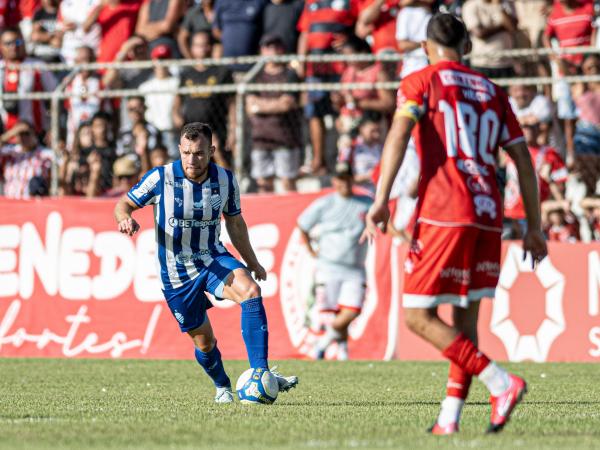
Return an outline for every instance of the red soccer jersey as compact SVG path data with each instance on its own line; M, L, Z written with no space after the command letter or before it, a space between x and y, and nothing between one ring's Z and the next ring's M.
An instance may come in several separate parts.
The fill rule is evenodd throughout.
M529 147L533 165L538 178L539 194L541 203L550 197L550 182L563 183L567 181L568 172L566 166L558 153L553 147ZM518 176L516 166L510 157L507 162L506 169L507 174L504 204L504 208L505 216L512 219L525 219L525 212L518 181Z
M410 75L402 81L398 94L397 114L413 119L416 123L413 135L421 163L421 175L418 192L419 201L415 215L418 221L442 226L477 225L485 229L500 230L502 222L501 197L495 178L495 169L498 147L516 143L524 139L504 91L482 75L456 62L442 61Z
M560 47L566 47L587 46L591 45L591 38L593 29L594 11L593 2L581 2L580 6L572 11L571 13L567 13L559 1L555 1L552 11L548 19L545 31L545 35L549 37L555 37L559 42ZM565 55L564 58L578 64L584 59L581 53L576 55Z
M375 54L383 50L397 50L396 36L396 27L397 17L400 9L399 0L386 0L381 7L381 12L378 18L373 24L373 30L371 34L373 40L372 49ZM361 12L373 3L375 0L359 0L359 11Z

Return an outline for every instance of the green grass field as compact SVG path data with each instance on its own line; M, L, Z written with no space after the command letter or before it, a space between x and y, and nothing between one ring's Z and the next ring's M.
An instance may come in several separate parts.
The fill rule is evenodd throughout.
M424 432L435 417L444 392L446 365L441 363L383 362L343 362L282 361L279 368L287 374L294 373L300 377L299 388L281 395L274 406L218 405L212 403L213 387L194 361L32 360L0 359L0 449L38 448L140 448L280 449L343 448L436 448L521 448L529 450L538 448L585 449L600 448L600 375L597 364L522 364L509 366L527 378L531 390L501 435L484 436L489 408L484 388L476 382L464 412L461 435L449 437L431 437ZM247 367L245 361L225 362L233 379Z

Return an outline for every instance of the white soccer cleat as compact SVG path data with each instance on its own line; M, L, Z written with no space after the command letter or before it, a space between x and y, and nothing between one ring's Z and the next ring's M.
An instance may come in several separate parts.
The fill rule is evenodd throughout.
M293 388L297 386L299 380L297 376L292 376L286 377L282 375L276 370L278 366L276 366L269 370L274 375L277 380L279 387L279 392L286 392Z
M216 389L215 402L221 404L231 403L235 400L234 399L233 393L231 387L217 387Z

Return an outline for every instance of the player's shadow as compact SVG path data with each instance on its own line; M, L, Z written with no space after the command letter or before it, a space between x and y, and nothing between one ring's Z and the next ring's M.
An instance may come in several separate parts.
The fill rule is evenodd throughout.
M317 406L329 406L333 407L348 406L358 407L363 406L367 407L380 406L409 407L414 406L439 406L440 401L353 401L338 401L324 402L320 401ZM530 401L525 399L522 404L537 405L600 405L600 401L573 400L541 401ZM286 402L277 403L276 405L288 407L308 406L307 403L295 402ZM465 406L489 406L489 402L485 401L467 401Z

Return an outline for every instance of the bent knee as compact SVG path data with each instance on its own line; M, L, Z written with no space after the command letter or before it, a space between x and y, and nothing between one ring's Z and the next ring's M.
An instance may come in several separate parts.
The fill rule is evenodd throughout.
M216 344L216 340L214 336L199 335L192 337L195 347L199 350L204 353L208 353L214 348Z
M261 296L261 289L259 285L255 282L253 281L247 285L243 291L241 295L241 301L244 301Z

